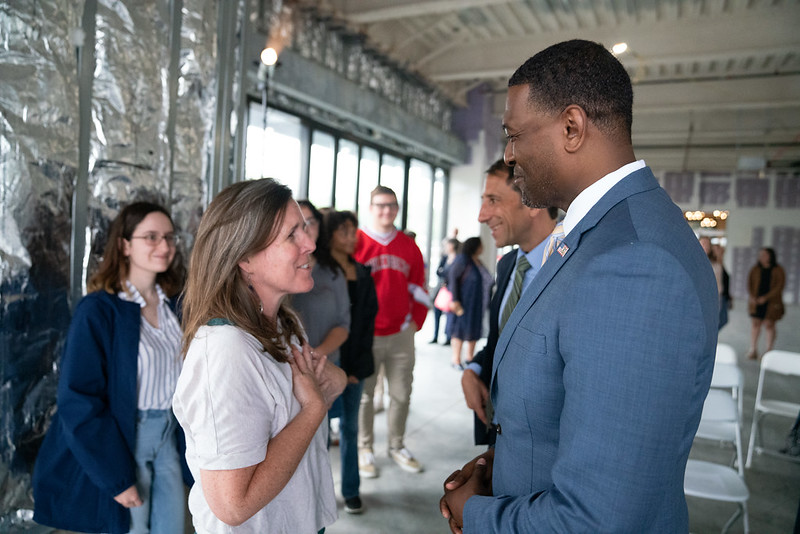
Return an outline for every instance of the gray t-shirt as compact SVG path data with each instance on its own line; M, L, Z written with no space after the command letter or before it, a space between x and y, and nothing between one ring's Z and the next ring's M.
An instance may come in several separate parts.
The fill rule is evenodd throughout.
M312 348L318 346L332 328L339 326L350 330L350 303L345 274L340 271L333 272L317 263L313 266L312 275L314 282L314 286L312 290L306 293L293 295L291 299L291 306L298 312ZM328 355L328 360L339 366L341 352L337 349Z

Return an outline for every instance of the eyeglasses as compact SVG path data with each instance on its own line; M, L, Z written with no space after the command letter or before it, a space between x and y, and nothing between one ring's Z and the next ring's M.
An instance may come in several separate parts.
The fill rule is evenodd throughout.
M159 234L154 232L150 232L140 236L132 236L131 239L142 239L149 245L154 247L159 245L164 240L167 242L168 246L173 247L180 243L180 237L175 234Z
M391 203L372 203L372 206L379 210L386 209L394 210L399 208L399 206L397 202L393 202Z

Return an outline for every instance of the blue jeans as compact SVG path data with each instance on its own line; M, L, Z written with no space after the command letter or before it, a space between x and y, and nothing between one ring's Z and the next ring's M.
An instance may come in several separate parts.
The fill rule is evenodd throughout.
M176 434L177 422L171 410L139 410L137 416L135 457L137 465L137 489L143 502L142 506L131 508L131 534L167 534L182 533L184 529L185 507L185 493Z
M358 415L363 386L363 380L355 384L348 384L340 397L342 404L342 408L340 416L340 445L342 474L342 496L346 499L359 495L360 478L358 471Z

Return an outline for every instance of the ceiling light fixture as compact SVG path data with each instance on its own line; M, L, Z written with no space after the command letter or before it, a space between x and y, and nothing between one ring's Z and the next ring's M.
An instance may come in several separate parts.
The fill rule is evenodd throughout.
M267 66L272 66L276 64L278 57L278 55L275 49L271 47L266 47L268 48L263 49L261 53L260 58L263 64Z
M619 55L623 53L628 49L628 45L624 42L621 42L614 45L613 44L612 50L613 54L618 56Z

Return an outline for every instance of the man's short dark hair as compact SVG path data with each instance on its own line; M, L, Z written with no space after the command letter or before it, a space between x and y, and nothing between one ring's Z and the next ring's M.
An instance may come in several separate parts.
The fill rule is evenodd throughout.
M491 165L484 173L488 175L506 176L507 183L511 184L513 180L513 167L507 165L502 157Z
M570 105L578 105L585 111L589 120L603 132L612 137L621 137L630 142L632 119L633 92L629 75L617 58L601 44L584 40L570 40L550 46L527 60L509 79L508 86L529 85L529 103L547 113L560 113Z

